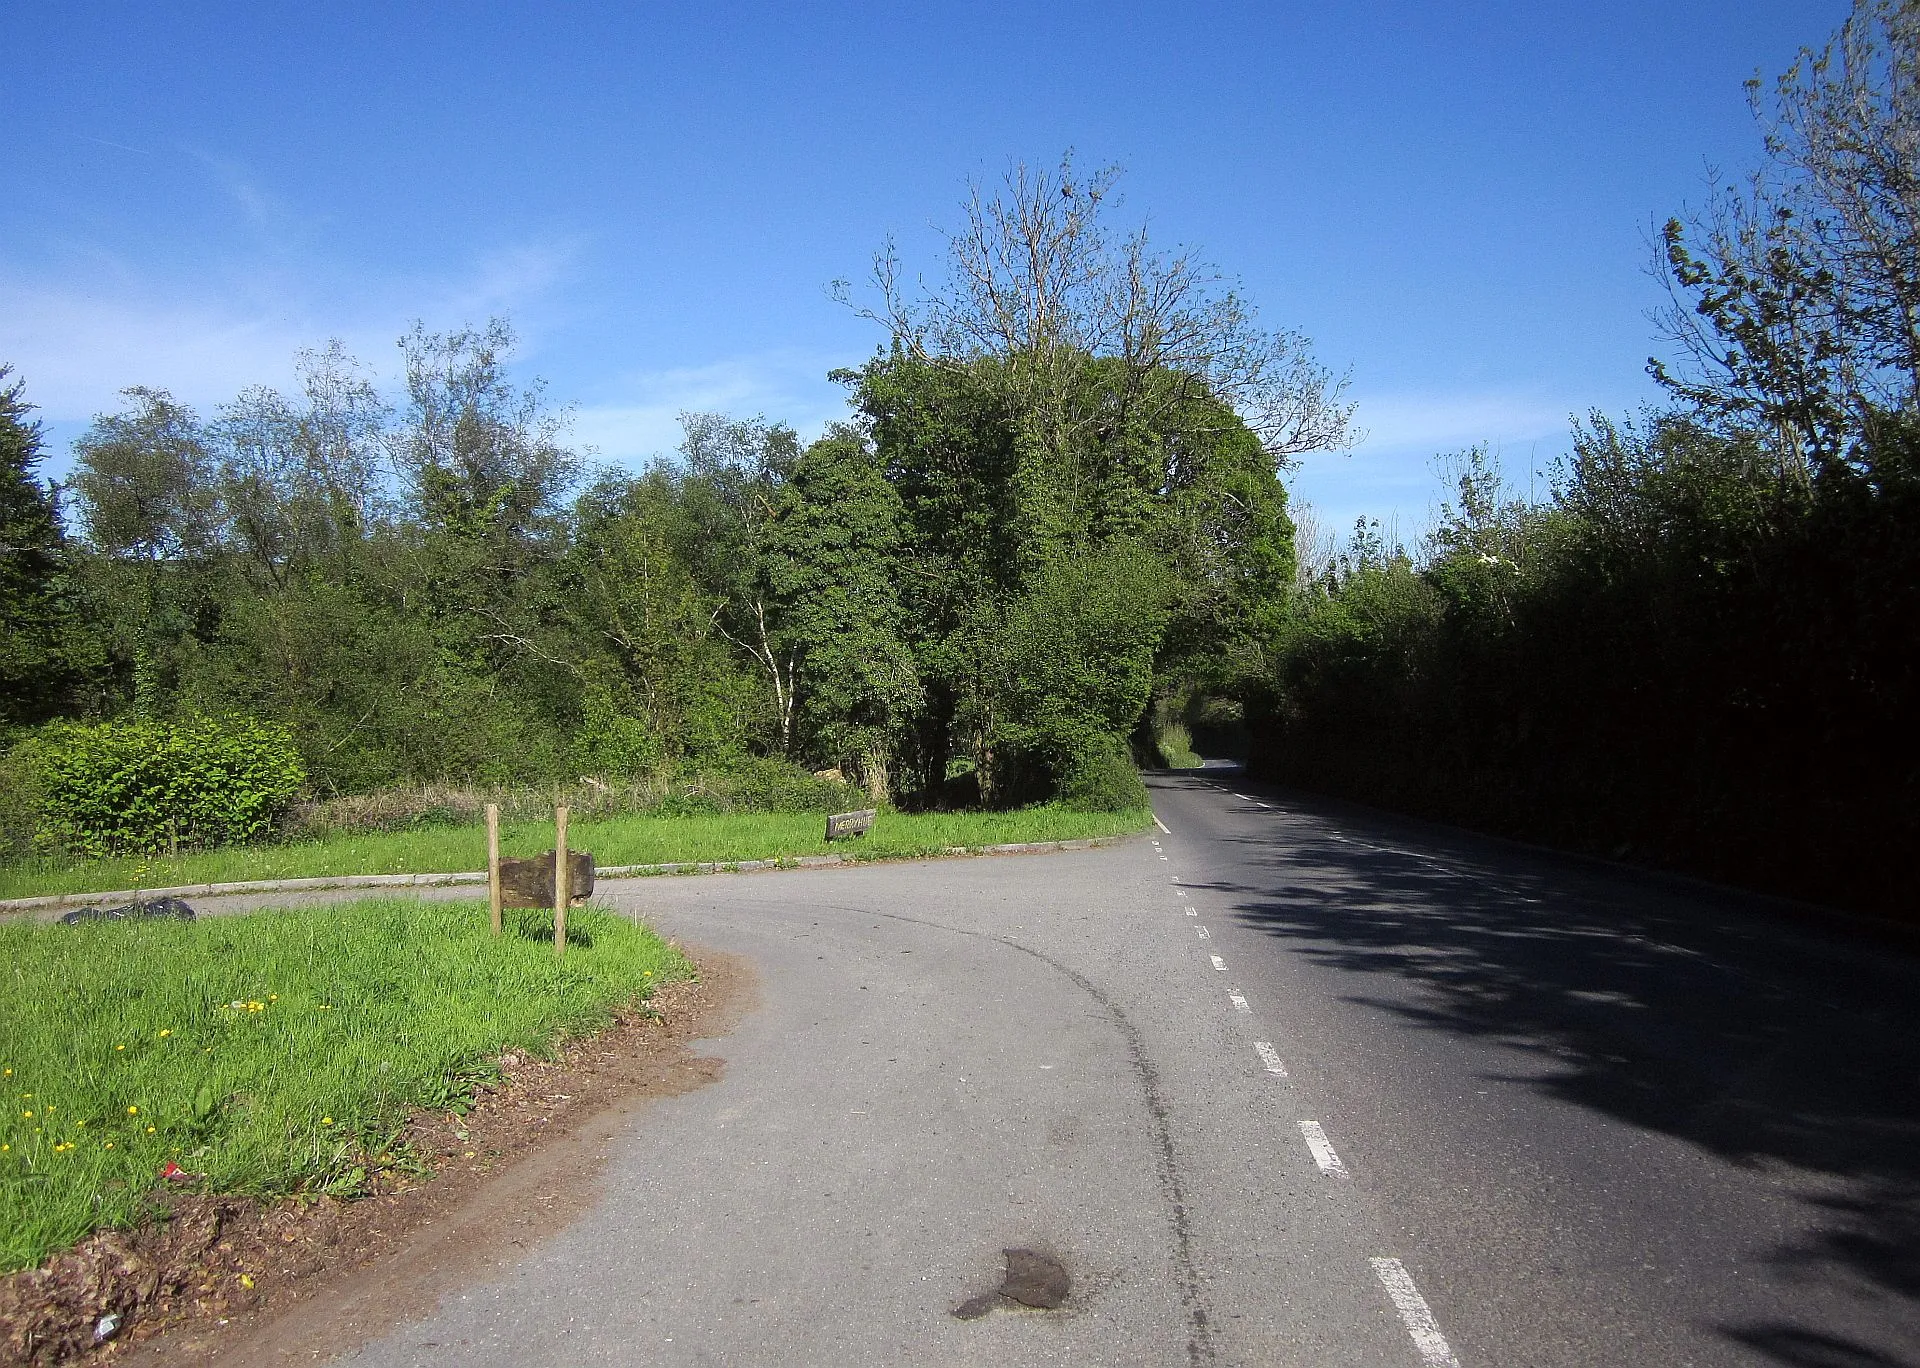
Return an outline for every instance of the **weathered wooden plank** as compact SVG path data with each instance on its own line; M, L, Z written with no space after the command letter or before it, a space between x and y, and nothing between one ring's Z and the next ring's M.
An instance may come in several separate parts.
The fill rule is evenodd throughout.
M827 818L826 837L828 841L864 834L870 830L877 814L876 808L831 815Z
M530 859L503 859L500 863L500 881L504 907L552 909L555 905L555 853L551 850ZM591 895L596 880L593 856L589 852L569 851L570 901L579 902Z

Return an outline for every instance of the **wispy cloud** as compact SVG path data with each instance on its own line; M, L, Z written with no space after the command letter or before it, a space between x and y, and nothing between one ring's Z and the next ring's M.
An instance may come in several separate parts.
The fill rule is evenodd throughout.
M1434 458L1485 442L1504 460L1508 477L1526 489L1532 461L1544 462L1564 450L1577 404L1530 394L1483 391L1460 393L1389 393L1357 396L1359 421L1367 436L1350 455L1318 455L1307 458L1288 481L1295 501L1313 506L1320 524L1345 529L1361 516L1376 517L1402 537L1416 540L1431 520L1436 502L1448 494Z
M84 284L72 278L52 283L23 282L0 272L0 361L11 362L43 416L57 424L79 422L118 405L118 391L135 383L167 389L183 401L204 408L228 400L247 385L287 383L297 351L337 338L383 373L394 365L394 341L416 317L433 327L459 326L495 314L534 312L565 284L575 252L567 243L532 243L490 254L444 279L362 283L346 298L322 279L284 270L251 269L212 283L203 280L158 289L123 261L96 260Z
M633 374L612 387L603 400L577 408L571 437L580 445L594 447L603 460L631 464L672 450L681 438L678 417L681 412L722 412L741 417L763 415L770 421L786 422L808 439L846 413L845 392L825 379L828 369L845 361L794 351L773 351L701 365Z
M1530 395L1483 392L1462 394L1405 393L1358 396L1358 420L1367 435L1357 454L1416 451L1429 455L1482 442L1501 444L1564 436L1575 405Z

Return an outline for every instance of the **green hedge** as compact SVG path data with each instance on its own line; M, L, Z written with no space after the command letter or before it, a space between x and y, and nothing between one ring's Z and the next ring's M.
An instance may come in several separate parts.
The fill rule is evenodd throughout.
M39 809L32 843L38 848L92 856L156 853L166 850L171 838L188 847L209 847L249 842L270 834L307 779L289 729L243 717L193 718L172 722L130 720L91 724L53 724L14 748L6 765L37 789Z

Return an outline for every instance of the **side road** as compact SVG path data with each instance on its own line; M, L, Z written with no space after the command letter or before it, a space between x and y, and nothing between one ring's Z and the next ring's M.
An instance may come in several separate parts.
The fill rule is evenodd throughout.
M1340 1181L1324 1172L1292 1123L1283 1078L1270 1072L1199 942L1158 839L1051 856L609 885L609 900L684 940L746 956L760 969L762 1006L731 1034L700 1048L727 1061L716 1085L653 1105L626 1134L609 1139L598 1200L583 1217L338 1362L369 1365L667 1363L1004 1364L1331 1363L1409 1366L1422 1361L1370 1259L1395 1254ZM952 1311L999 1284L1008 1247L1056 1257L1073 1281L1060 1311L1001 1308L965 1321ZM222 1354L230 1361L274 1363L272 1333Z

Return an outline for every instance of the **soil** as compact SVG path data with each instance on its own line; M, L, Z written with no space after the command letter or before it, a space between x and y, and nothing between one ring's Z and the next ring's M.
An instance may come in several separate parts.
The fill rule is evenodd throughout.
M622 1014L607 1030L566 1044L549 1060L505 1054L499 1084L482 1090L467 1113L422 1112L409 1125L410 1150L425 1171L384 1177L374 1192L354 1200L292 1198L271 1202L178 1190L155 1193L156 1218L136 1229L99 1232L39 1267L0 1277L0 1365L38 1367L81 1360L125 1366L198 1363L311 1364L366 1342L412 1312L427 1312L462 1274L512 1261L591 1204L607 1146L648 1103L707 1085L720 1077L723 1061L692 1054L687 1043L724 1034L753 1004L752 966L735 956L684 947L699 968L699 980L661 987L644 1010ZM96 1344L96 1330L109 1315L119 1318L110 1338Z

